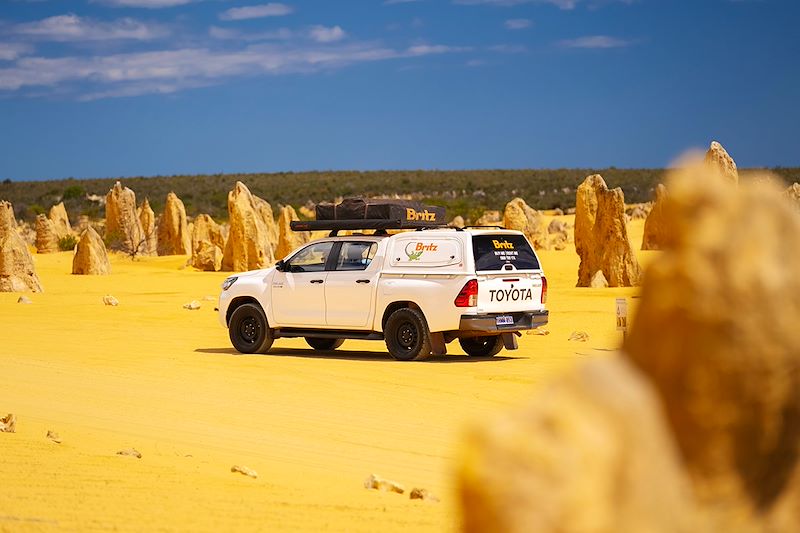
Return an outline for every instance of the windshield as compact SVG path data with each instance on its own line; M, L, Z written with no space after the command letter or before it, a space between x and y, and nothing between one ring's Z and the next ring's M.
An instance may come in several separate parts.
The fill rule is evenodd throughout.
M473 249L476 271L482 271L501 270L504 264L512 264L517 270L536 270L540 268L538 260L533 250L524 235L501 235L473 235Z

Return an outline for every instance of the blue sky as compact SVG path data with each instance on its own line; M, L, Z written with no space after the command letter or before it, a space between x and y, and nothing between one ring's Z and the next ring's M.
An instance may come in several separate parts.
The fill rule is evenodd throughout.
M0 0L0 180L125 176L188 173L295 171L332 169L630 167L663 167L685 150L720 139L741 166L800 166L800 2L793 0L288 0L280 2L229 0Z

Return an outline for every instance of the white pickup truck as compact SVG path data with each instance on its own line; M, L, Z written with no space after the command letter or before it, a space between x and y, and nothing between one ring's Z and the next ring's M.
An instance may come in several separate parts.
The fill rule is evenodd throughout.
M335 231L294 251L271 268L238 274L225 279L219 305L219 320L228 330L232 344L241 353L266 353L278 337L304 337L312 348L323 351L336 349L347 339L384 340L391 356L402 361L421 360L432 354L446 354L446 344L456 339L469 356L490 357L505 349L516 349L518 332L540 327L549 321L546 309L547 282L535 251L522 233L503 229L434 227L388 235L381 229L370 235L337 236Z

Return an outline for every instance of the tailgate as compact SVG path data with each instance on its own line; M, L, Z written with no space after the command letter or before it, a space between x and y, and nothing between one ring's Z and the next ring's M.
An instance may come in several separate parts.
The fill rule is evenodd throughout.
M508 313L520 311L534 311L543 310L545 306L541 303L542 283L542 273L524 273L513 271L507 271L500 273L478 273L478 311L486 313Z
M505 313L521 311L536 311L544 309L542 302L543 276L538 258L525 236L520 233L483 233L473 235L473 253L478 281L478 312Z

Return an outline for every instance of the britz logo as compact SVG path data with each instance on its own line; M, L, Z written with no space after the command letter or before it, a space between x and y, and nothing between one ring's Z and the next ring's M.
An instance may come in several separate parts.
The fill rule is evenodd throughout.
M524 289L514 288L513 283L509 289L489 289L491 303L492 302L515 301L520 301L533 300L532 288Z
M411 262L412 261L419 260L424 251L437 251L438 245L431 243L427 244L420 242L409 242L405 248L405 252Z
M499 249L512 250L514 249L514 244L505 240L501 241L494 239L496 240L492 240L493 245L495 249Z
M429 212L427 209L421 212L416 210L412 208L406 208L406 216L407 220L412 221L419 221L436 222L436 212Z

